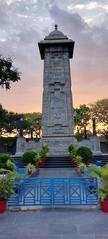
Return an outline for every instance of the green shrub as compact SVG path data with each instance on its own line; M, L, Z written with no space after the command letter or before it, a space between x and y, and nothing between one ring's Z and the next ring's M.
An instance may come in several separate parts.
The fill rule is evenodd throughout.
M32 151L27 151L29 152L25 152L22 157L22 161L21 159L22 163L26 164L31 163L31 164L35 164L35 159L36 153Z
M77 148L72 144L71 145L70 144L68 148L69 154L73 157L75 157L76 156Z
M0 168L0 175L5 174L10 174L10 170L2 168Z
M6 168L11 171L16 171L16 167L14 163L9 159L8 159L6 163Z
M83 146L82 146L78 148L77 151L77 155L81 156L83 159L82 161L84 161L82 162L87 164L92 161L93 155L92 151L87 147Z
M0 168L6 168L6 164L9 159L12 163L13 161L13 160L9 154L4 153L0 153Z

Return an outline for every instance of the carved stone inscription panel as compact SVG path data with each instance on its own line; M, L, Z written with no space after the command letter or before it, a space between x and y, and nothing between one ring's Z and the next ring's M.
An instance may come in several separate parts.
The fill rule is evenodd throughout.
M66 126L67 117L66 106L66 96L65 92L60 91L60 89L56 89L56 90L50 93L50 97L49 101L50 99L49 116L49 126L55 126L57 125L62 126Z
M52 52L50 56L49 71L49 84L59 83L60 84L65 84L65 80L64 67L64 60L63 53L61 52L57 53L59 52Z

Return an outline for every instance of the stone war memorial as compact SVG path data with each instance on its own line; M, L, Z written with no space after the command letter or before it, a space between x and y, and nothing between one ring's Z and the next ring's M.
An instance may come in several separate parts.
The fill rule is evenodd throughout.
M40 149L44 144L48 144L49 151L49 155L54 156L54 155L63 156L68 155L68 148L71 143L77 146L87 146L92 150L94 154L100 154L100 143L97 136L92 136L90 140L82 140L81 142L77 142L76 138L74 136L74 128L73 109L73 105L71 87L70 59L72 59L74 50L74 41L70 39L59 30L57 25L55 25L55 29L51 33L38 43L41 58L44 63L43 84L42 119L42 136L41 141L37 143L33 141L27 143L24 137L19 136L17 139L16 155L21 155L24 151L32 150L36 151Z

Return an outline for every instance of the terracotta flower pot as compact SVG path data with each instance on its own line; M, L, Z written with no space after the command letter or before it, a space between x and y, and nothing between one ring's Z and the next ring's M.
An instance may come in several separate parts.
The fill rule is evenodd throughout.
M45 163L45 161L43 160L41 160L41 165L42 167Z
M80 173L83 174L84 174L84 170L80 169Z
M101 210L104 212L108 212L108 199L104 199L103 201L100 201Z
M32 170L30 168L28 171L29 176L30 175L32 174Z
M6 211L7 205L7 200L0 200L0 213L2 213Z
M39 165L37 165L35 166L36 170L39 169Z

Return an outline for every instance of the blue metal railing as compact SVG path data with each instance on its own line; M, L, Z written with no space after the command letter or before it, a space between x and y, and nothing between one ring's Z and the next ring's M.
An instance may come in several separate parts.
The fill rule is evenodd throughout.
M11 196L8 201L8 205L11 207L18 206L71 206L75 205L84 206L97 205L98 203L98 187L97 178L89 177L74 177L70 178L23 178L17 179L15 180L15 184L16 186L14 195Z

